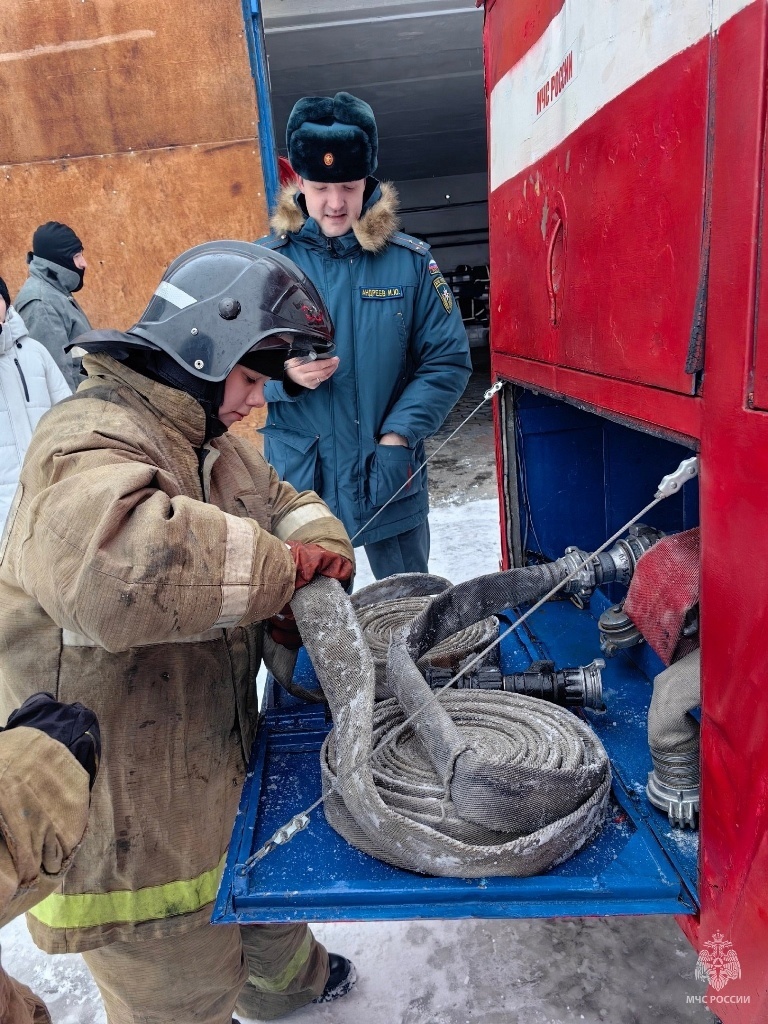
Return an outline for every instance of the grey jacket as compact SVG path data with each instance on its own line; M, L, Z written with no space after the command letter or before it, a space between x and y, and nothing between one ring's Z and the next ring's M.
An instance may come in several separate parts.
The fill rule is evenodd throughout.
M80 371L81 359L64 351L64 347L72 342L80 335L92 329L87 317L72 295L72 290L79 284L79 276L73 271L36 256L32 256L29 266L29 276L17 295L13 305L22 318L30 334L48 349L73 392L77 389L81 379Z

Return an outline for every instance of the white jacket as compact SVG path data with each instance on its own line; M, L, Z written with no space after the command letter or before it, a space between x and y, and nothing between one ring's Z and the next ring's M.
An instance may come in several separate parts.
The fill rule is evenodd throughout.
M30 338L23 321L11 306L7 310L5 323L0 334L0 532L3 528L18 482L21 466L35 427L42 416L53 404L71 395L71 390L51 355L41 344Z

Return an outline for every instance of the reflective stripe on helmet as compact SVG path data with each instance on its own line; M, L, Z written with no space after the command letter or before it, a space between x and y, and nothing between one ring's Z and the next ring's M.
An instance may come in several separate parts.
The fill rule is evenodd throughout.
M154 294L164 299L179 309L183 309L197 302L195 298L176 286L167 281L163 280L159 284Z
M216 867L189 880L177 881L136 890L124 890L102 893L66 894L54 893L35 906L30 912L41 923L52 928L84 928L116 923L136 923L196 912L214 901L226 859L226 853Z

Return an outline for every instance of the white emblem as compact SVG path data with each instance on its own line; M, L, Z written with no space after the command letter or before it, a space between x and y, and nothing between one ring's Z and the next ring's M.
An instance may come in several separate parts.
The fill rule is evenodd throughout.
M718 931L712 935L712 939L704 943L705 948L700 951L695 970L695 976L698 981L708 982L717 993L731 980L735 980L741 977L741 966L737 955L730 941L726 940L724 935Z

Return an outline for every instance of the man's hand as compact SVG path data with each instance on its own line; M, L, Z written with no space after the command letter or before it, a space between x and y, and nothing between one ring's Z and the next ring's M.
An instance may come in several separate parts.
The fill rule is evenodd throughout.
M401 446L408 447L408 442L406 438L394 432L389 432L380 436L378 444L392 446Z
M290 650L297 650L304 644L294 616L289 605L285 605L281 611L268 620L268 630L274 642Z
M312 390L317 388L335 373L339 365L339 357L333 357L313 360L306 362L298 356L285 362L284 369L285 375L294 383L302 387Z
M40 692L30 697L9 716L5 731L21 726L40 730L65 745L88 773L92 787L97 773L101 754L101 741L98 721L95 714L78 702L69 704L56 701L50 693Z
M343 556L330 551L316 544L305 544L293 541L286 541L287 546L291 552L296 566L296 574L295 589L299 589L309 583L318 575L336 579L343 583L348 582L354 571L354 566L351 561Z

